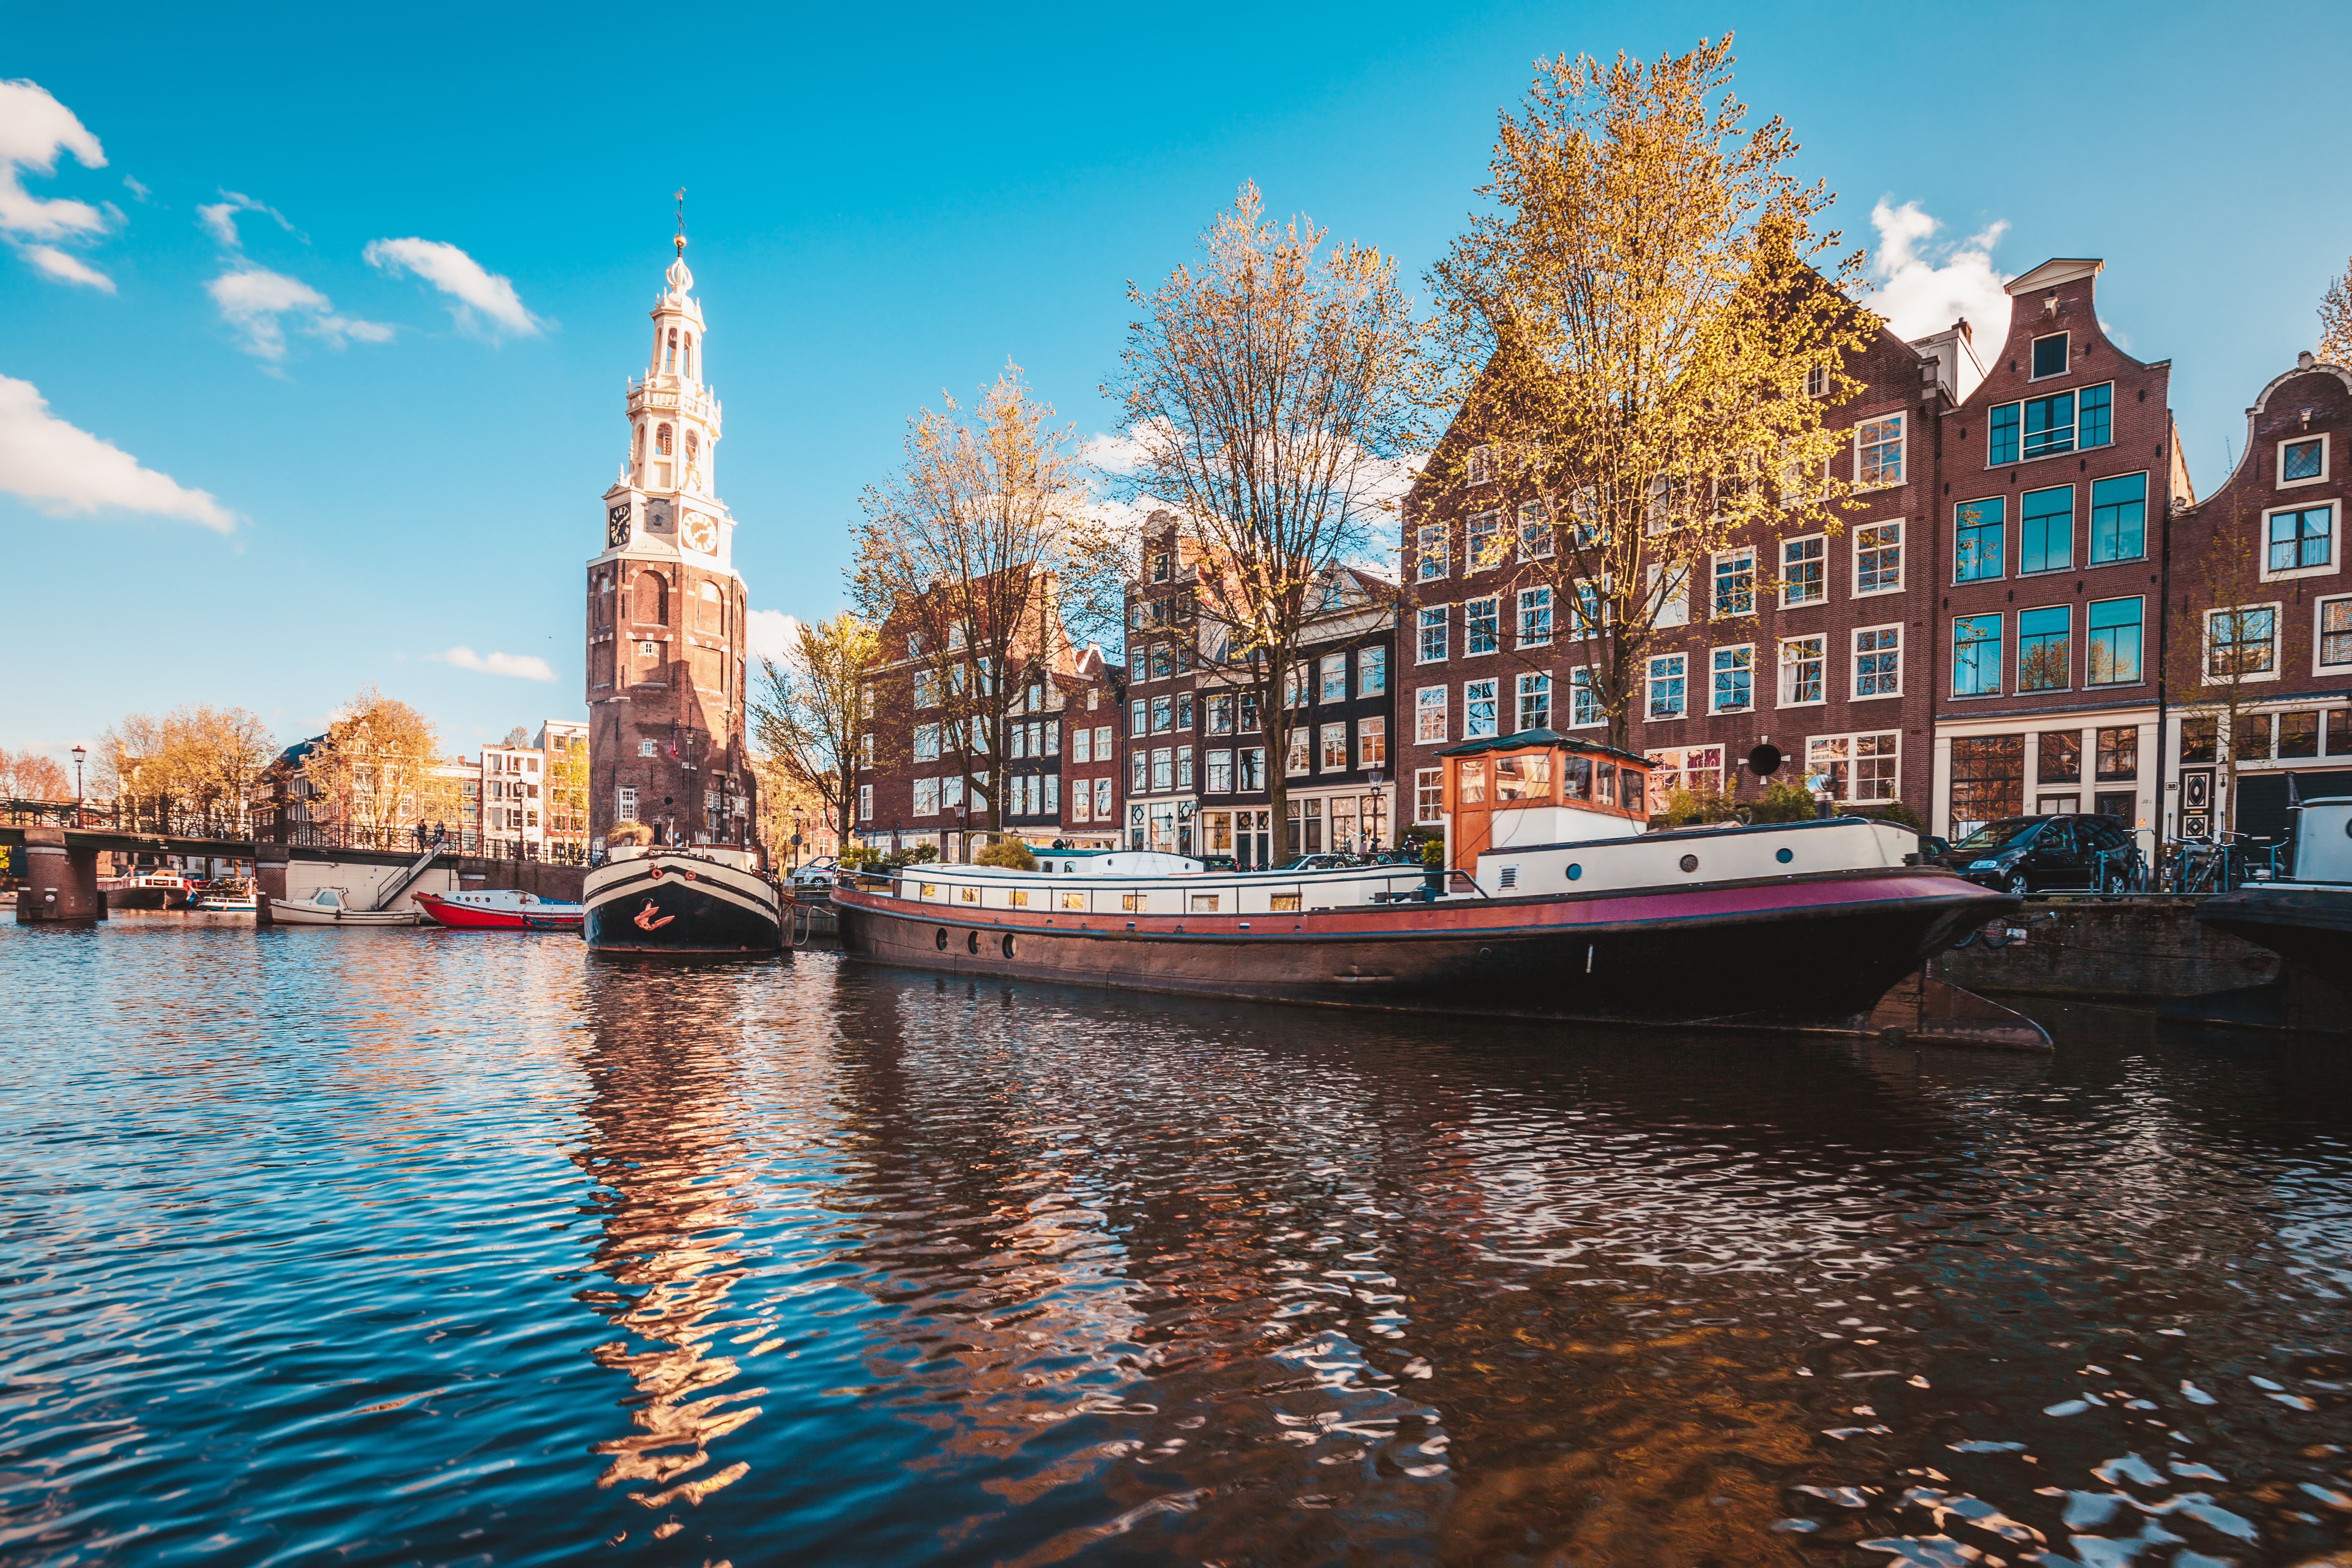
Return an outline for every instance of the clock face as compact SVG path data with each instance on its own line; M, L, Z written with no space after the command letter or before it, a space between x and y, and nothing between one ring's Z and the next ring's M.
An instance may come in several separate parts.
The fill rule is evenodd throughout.
M617 547L626 544L631 534L632 504L625 503L608 510L608 546Z
M718 538L718 529L714 521L703 512L688 510L682 515L680 530L680 540L691 549L707 553L714 552Z

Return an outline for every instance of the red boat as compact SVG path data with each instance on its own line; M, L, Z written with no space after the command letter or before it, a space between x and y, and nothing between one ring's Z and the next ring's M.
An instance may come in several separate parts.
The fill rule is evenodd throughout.
M418 892L412 899L432 922L455 929L580 932L586 910L583 904L542 899L530 893L503 889L440 895Z

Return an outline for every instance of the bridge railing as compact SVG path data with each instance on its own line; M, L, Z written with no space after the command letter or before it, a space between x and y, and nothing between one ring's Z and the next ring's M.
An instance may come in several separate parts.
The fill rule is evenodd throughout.
M583 864L587 858L586 847L560 840L544 844L468 826L428 824L382 825L270 819L264 822L258 836L261 841L301 847L368 850L415 854L437 839L448 853L491 859L562 864Z

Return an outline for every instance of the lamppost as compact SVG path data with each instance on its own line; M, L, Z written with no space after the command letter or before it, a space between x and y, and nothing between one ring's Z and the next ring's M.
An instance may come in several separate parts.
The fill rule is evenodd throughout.
M76 826L85 826L83 819L83 769L87 752L84 747L78 745L72 749L76 776Z
M803 841L804 814L796 808L793 814L793 834L790 840L792 867L797 868L801 847Z
M1381 792L1385 776L1382 767L1375 766L1367 771L1368 786L1374 792L1360 804L1364 807L1377 808L1383 798ZM1363 833L1364 839L1363 853L1368 855L1379 853L1379 837L1367 828ZM1360 808L1359 817L1360 823L1368 818L1369 813Z

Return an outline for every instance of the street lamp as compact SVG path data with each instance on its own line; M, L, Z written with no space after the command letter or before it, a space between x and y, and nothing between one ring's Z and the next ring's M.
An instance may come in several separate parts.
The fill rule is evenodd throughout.
M76 797L77 801L76 822L78 826L84 826L82 816L84 794L83 789L83 767L87 753L86 748L78 745L72 749L76 773Z
M793 867L797 868L800 856L800 849L803 841L804 814L796 808L793 815L793 831L790 841L792 852L791 860Z

